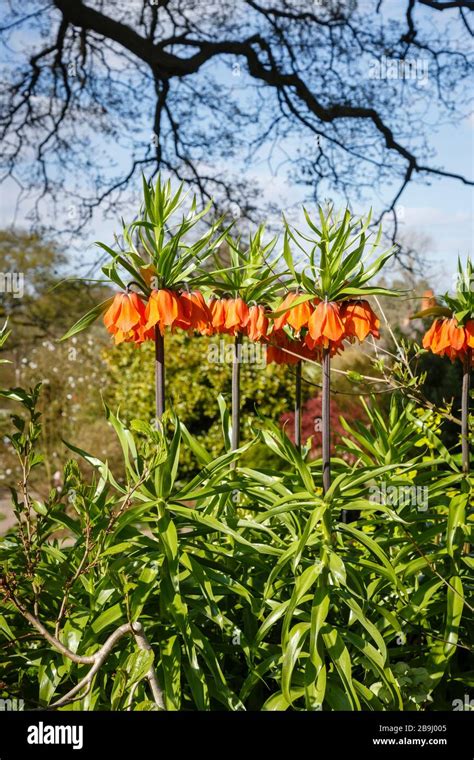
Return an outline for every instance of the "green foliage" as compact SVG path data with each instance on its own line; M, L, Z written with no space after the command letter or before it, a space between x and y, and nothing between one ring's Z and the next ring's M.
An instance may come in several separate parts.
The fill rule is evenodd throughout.
M220 419L216 399L219 393L230 399L231 382L232 339L227 336L201 337L176 333L165 337L167 358L166 373L167 391L172 408L197 440L214 457L223 451L223 445ZM108 385L105 395L111 408L120 408L121 417L129 423L135 417L150 421L154 416L153 365L154 359L153 346L146 345L139 349L129 345L107 349L103 354L108 368ZM248 440L251 435L250 428L256 418L256 412L275 421L292 409L294 401L294 376L288 367L272 364L266 367L263 346L248 344L248 358L258 360L241 364L241 405L244 424L243 440ZM195 472L196 464L190 451L183 449L179 468L181 477ZM269 454L261 446L252 449L252 465L256 464ZM305 387L306 394L310 391Z
M216 266L215 270L208 272L200 266L201 274L195 278L195 284L199 287L203 286L210 289L212 293L219 297L226 297L241 298L248 304L256 303L261 304L268 304L274 299L277 292L281 290L282 279L287 273L280 271L279 263L280 256L270 262L271 256L274 251L277 241L277 236L267 243L263 243L264 225L260 225L254 235L250 234L247 247L243 246L241 237L234 239L228 234L225 239L229 257L229 267L223 267L220 253L214 253L212 258Z
M285 221L284 258L293 278L293 284L301 288L306 295L295 301L293 305L316 296L322 300L336 301L354 297L373 295L395 296L399 294L386 288L368 285L371 281L394 254L393 248L380 254L375 260L370 261L380 245L382 231L381 226L374 238L369 231L371 213L364 219L353 219L348 208L341 216L334 216L332 207L325 213L322 207L318 207L319 221L314 222L307 211L303 209L309 231L303 232L293 228ZM291 249L290 240L294 245L299 256L302 252L305 265L301 273L296 269Z
M183 182L173 194L170 181L164 182L159 175L154 186L143 178L143 201L136 219L129 224L123 223L122 235L123 247L115 249L101 242L96 243L112 260L101 268L108 281L124 290L132 281L145 296L149 295L151 288L175 288L189 282L197 267L217 249L226 236L228 228L219 231L221 218L214 222L198 235L200 224L211 208L211 201L203 210L198 212L196 197L192 199L185 214L182 208L187 196L183 192ZM62 337L63 341L89 327L109 306L108 300L95 306L72 325Z
M36 410L38 391L11 392L31 420L10 437L27 474L21 492L13 494L19 527L0 541L3 599L0 622L3 693L24 698L28 706L60 704L61 709L158 709L149 674L154 671L167 709L283 710L401 710L445 708L462 691L469 606L467 588L473 564L465 550L472 485L440 441L424 412L394 400L389 420L381 419L376 407L366 405L367 426L355 430L354 464L335 458L333 484L323 498L320 461L307 462L276 425L266 421L238 451L211 455L175 414L167 413L168 435L139 420L126 425L107 406L106 413L122 449L124 479L119 478L103 460L74 446L70 447L95 469L92 478L85 479L73 459L65 466L63 491L53 490L47 500L35 505L29 492L29 470L40 465L35 454L39 420ZM75 689L91 668L63 653L33 625L36 619L77 657L94 656L119 626L140 625L152 648L142 650L133 636L118 638L86 687ZM246 464L258 444L279 462L255 468ZM182 479L179 464L183 447L196 459L196 475ZM347 524L340 521L341 509L361 513L357 521ZM220 404L225 437L229 437L227 410ZM403 448L403 463L394 454Z
M474 271L471 259L468 257L464 268L460 259L458 256L458 268L456 284L456 289L453 295L446 292L442 298L446 306L441 306L437 305L416 313L410 318L415 319L433 316L438 317L449 317L454 316L459 324L464 324L468 321L474 318Z
M308 460L308 447L296 448L276 421L292 407L293 377L288 367L264 367L255 353L242 367L242 416L246 423L240 448L232 451L227 400L230 388L229 337L197 338L182 334L167 336L167 379L170 404L159 425L154 421L152 349L148 346L104 350L111 383L104 385L105 416L121 456L113 459L72 437L61 486L37 493L34 475L47 466L40 449L57 385L48 392L48 382L0 391L4 403L19 406L20 413L12 415L6 442L17 460L19 486L10 489L17 526L0 540L0 658L2 695L23 697L28 707L129 710L397 710L446 709L470 683L466 658L470 614L472 482L456 448L445 445L439 432L451 409L419 402L422 377L415 375L403 343L390 371L380 356L375 364L380 378L395 390L382 412L376 396L360 403L366 419L341 420L346 434L332 463L332 483L323 490L321 460ZM144 183L144 204L138 219L123 229L124 250L104 248L113 260L103 270L108 279L124 288L130 277L146 296L152 286L176 286L192 281L215 287L216 292L260 300L278 279L267 261L276 241L263 245L261 227L245 250L214 224L199 238L197 204L177 218L184 196L159 179L155 188ZM287 228L283 256L295 282L310 297L337 299L392 292L368 283L391 255L390 251L367 263L381 238L378 234L366 256L369 220L354 223L347 212L341 221L320 211L320 224L305 216L311 232L302 236ZM208 274L199 266L225 238L230 249L230 268ZM299 275L294 268L290 240L308 254L309 267ZM77 322L69 336L89 326L104 307L98 307ZM360 384L364 379L352 364L346 376ZM198 266L202 280L193 279Z
M444 299L454 312L457 322L461 324L468 320L473 318L474 314L474 271L471 259L468 257L465 268L463 268L460 258L458 256L458 267L456 292L453 299L448 293L445 294Z

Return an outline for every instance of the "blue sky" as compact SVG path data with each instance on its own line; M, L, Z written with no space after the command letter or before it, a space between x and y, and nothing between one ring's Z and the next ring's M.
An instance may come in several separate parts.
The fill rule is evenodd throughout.
M431 177L428 184L417 179L406 189L399 203L400 228L407 239L424 239L423 251L431 263L427 274L435 287L445 288L446 279L454 272L458 255L463 259L472 254L473 226L473 189L454 179ZM446 123L435 130L428 129L429 145L436 153L426 163L472 178L474 174L474 119L472 115L459 124ZM251 167L241 166L250 183L254 179L259 182L267 199L273 201L280 210L298 219L295 209L304 199L304 188L291 186L287 179L284 167L279 169L285 150L296 150L296 145L290 141L276 150L272 162L268 160L268 146L264 146L259 157ZM75 241L76 250L79 244L84 261L92 263L98 254L92 243L99 239L111 244L114 233L120 233L120 219L104 219L99 211L85 231L83 241ZM17 187L9 181L1 190L0 205L0 225L7 226L12 223L16 206ZM386 185L379 191L367 192L363 205L354 204L353 209L356 213L366 213L371 205L375 212L394 195L396 185ZM232 75L232 62L219 64L219 80L227 83L235 91L246 82ZM28 213L32 202L27 198L16 211L15 223L28 228ZM115 155L120 169L125 173L128 167L127 155L116 150ZM132 216L140 187L138 177L132 190L134 201L129 207ZM385 6L393 16L402 4L390 1ZM222 173L228 168L235 169L235 160L227 166L222 162ZM151 133L147 125L143 124L142 134ZM336 204L344 202L332 193L332 198ZM51 214L45 206L45 218ZM20 37L18 48L23 47ZM103 140L104 147L111 147ZM427 118L433 120L431 113Z
M407 187L399 204L400 228L408 238L427 238L424 252L433 263L429 276L442 286L444 278L454 272L458 255L463 259L472 253L473 229L473 189L454 179L433 177L429 185L416 181ZM474 121L471 117L459 125L445 125L429 140L437 152L431 163L453 172L463 173L469 177L474 175ZM274 202L287 214L304 200L304 188L289 186L284 169L278 170L278 159L271 164L263 157L247 171L250 182L253 176L265 189L266 197ZM86 230L81 247L86 259L92 263L96 254L93 244L95 240L112 241L114 232L120 232L120 220L104 219L99 212ZM1 196L0 223L5 226L11 223L15 207L17 191L13 183L3 186ZM353 206L356 213L366 213L371 204L376 209L392 195L394 189L387 185L384 199L374 191L363 206ZM19 226L28 224L26 217L30 205L27 200L18 210L16 221ZM121 163L125 172L127 162L124 156ZM140 191L137 180L134 196Z

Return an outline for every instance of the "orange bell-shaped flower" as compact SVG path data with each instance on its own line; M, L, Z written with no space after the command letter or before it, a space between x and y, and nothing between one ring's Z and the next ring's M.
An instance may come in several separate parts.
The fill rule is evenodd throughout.
M265 308L261 305L252 305L249 310L249 318L246 327L246 333L250 340L255 341L266 340L268 331L269 321L265 313Z
M168 289L159 289L151 292L146 309L146 328L149 329L157 325L162 336L164 335L165 327L172 327L181 315L180 301L178 295L174 292Z
M193 330L204 334L208 330L211 323L211 315L208 307L202 295L198 290L193 292L184 292L179 296L179 300L181 309L181 314L175 324L175 326L185 330Z
M470 348L474 348L474 319L469 319L466 323L464 327L466 339L466 347Z
M329 347L331 341L340 341L345 334L344 325L341 318L338 304L334 302L321 301L316 307L308 321L308 330L311 337L314 340L321 343L325 348Z
M204 334L208 332L212 322L211 314L202 294L200 291L194 291L189 294L183 293L180 300L189 300L191 307L191 329Z
M330 351L330 357L334 356L344 349L344 335L337 341L330 341L329 346L325 346L320 339L314 340L308 332L304 339L304 343L307 349L309 358L319 361L322 359L321 351L323 347L329 347Z
M447 334L443 329L445 320L439 319L435 319L430 328L424 336L422 342L422 344L425 349L429 349L434 353L439 353L450 345L447 339Z
M466 344L466 336L464 327L458 324L457 320L454 318L450 318L452 319L448 319L448 323L447 327L450 346L455 352L459 352L464 351Z
M313 311L309 301L307 300L295 306L288 311L287 324L293 328L298 334L302 328L307 326L309 318L310 318ZM300 296L296 295L296 299Z
M243 332L249 320L249 308L241 297L233 299L228 299L226 302L226 312L225 329L234 335L238 332Z
M274 331L277 332L281 331L283 327L287 324L289 312L288 310L291 305L297 296L294 292L289 292L279 306L274 310L277 312L284 312L274 319L273 326Z
M425 349L429 349L434 353L440 356L447 356L453 361L456 359L464 360L466 348L470 347L470 341L474 344L470 322L474 322L474 320L469 320L465 327L459 324L455 318L450 318L436 319L431 326L423 338L422 344Z
M139 296L133 292L120 293L115 296L111 305L105 313L103 318L104 324L108 331L114 336L116 345L122 342L141 342L144 328L146 320L145 315L145 305Z
M182 293L178 296L179 300L180 314L174 325L176 327L185 330L191 330L193 321L193 305L189 293Z
M267 354L266 358L267 364L273 363L282 364L297 364L302 358L312 358L310 353L304 343L299 340L291 340L284 331L274 331L270 337L270 342L267 348Z
M362 343L370 333L376 338L380 337L379 329L380 327L380 321L375 314L369 304L366 300L351 300L343 303L341 310L341 318L344 325L345 333L346 337L351 338L355 337Z
M211 317L211 321L212 331L216 333L221 333L225 332L226 310L226 301L223 299L212 299L209 304L209 309Z
M282 302L274 311L280 312L284 312L274 320L274 330L279 331L287 324L293 328L298 333L302 328L307 326L310 317L312 313L313 309L308 300L292 307L292 305L301 295L290 291Z

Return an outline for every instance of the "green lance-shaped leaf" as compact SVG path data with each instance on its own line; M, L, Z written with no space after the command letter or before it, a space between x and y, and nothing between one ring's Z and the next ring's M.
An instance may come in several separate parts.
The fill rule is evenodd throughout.
M373 553L380 562L380 571L385 571L386 577L389 577L393 584L397 589L404 590L400 580L396 574L394 568L389 559L383 550L375 540L360 530L357 529L350 525L339 524L338 529L342 532L348 534L359 541L369 549L369 551Z
M291 682L293 673L310 628L310 623L301 622L294 625L289 631L282 649L283 662L282 663L282 676L281 683L282 693L286 701L291 705L293 700L291 688Z
M391 669L384 662L380 654L372 644L351 631L344 631L343 635L346 640L359 650L365 660L371 669L378 674L391 697L391 705L392 709L403 710L403 700L400 689Z
M112 426L116 433L120 443L128 469L131 467L131 459L136 466L137 459L137 451L134 439L131 432L121 421L118 416L115 415L104 401L104 406L107 420Z
M452 317L452 311L446 307L440 306L435 306L419 311L409 317L412 320L420 318L426 318L431 316L440 317Z
M166 457L157 468L155 472L155 486L157 496L161 499L167 499L172 493L178 469L181 438L181 425L177 417L174 418L175 428L170 444L163 435L163 442L166 448Z
M161 664L161 670L163 674L163 688L166 710L180 710L181 706L182 691L181 674L182 669L181 654L181 648L178 635L174 635L160 642Z
M217 398L218 405L220 414L222 431L223 435L225 450L229 453L232 449L232 445L231 441L232 437L232 432L230 416L229 412L227 408L226 402L222 394L219 394Z
M126 669L128 685L129 687L143 679L149 670L154 660L154 654L152 650L148 650L138 649L128 657L125 668Z
M191 630L195 644L208 667L211 675L207 683L210 695L227 709L233 711L245 710L244 705L234 692L229 686L218 659L217 653L214 649L209 640L201 631L198 627L191 623Z
M433 664L431 671L431 678L435 686L441 680L447 668L449 661L456 651L459 635L459 629L461 624L464 605L464 590L462 581L459 575L455 575L447 579L449 584L446 593L446 615L444 633L439 639L435 640L430 654L430 658Z
M360 703L352 679L352 662L349 652L337 630L326 625L322 632L322 636L328 652L342 682L345 694L349 700L352 710L360 710Z
M464 535L462 531L465 523L465 511L469 501L470 493L461 493L453 497L450 502L449 507L448 522L446 540L446 546L450 556L454 557L459 543L463 543Z
M324 644L321 636L321 632L329 612L330 602L329 588L327 584L327 574L322 574L318 581L318 586L314 595L311 610L311 626L310 631L309 654L305 670L305 692L306 708L310 710L321 709L323 704L326 690L327 674L324 652Z
M450 577L450 585L447 591L447 609L445 633L445 641L447 642L444 647L444 654L447 659L451 657L455 652L459 634L459 630L464 606L464 592L462 580L458 575Z
M313 585L318 577L324 569L323 563L318 560L308 567L301 575L296 578L288 609L283 622L281 639L282 643L282 648L284 649L288 640L290 627L295 609Z
M94 307L82 317L61 337L60 341L64 341L84 330L97 320L108 308L112 304L113 297L111 297Z
M91 626L93 633L97 635L103 630L118 622L119 620L123 620L124 614L120 603L116 603L100 614L93 622Z
M62 676L57 657L55 656L51 657L49 653L41 662L38 669L39 691L39 699L42 704L48 706L61 680Z

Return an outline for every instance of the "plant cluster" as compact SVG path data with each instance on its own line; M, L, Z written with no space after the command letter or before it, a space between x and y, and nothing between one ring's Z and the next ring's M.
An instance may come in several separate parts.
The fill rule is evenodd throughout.
M468 590L472 572L469 534L472 499L469 416L471 349L468 336L474 314L464 274L456 297L444 297L464 335L460 452L446 448L438 434L444 411L416 402L420 383L403 351L393 369L392 395L383 414L375 396L360 400L362 420L340 419L344 434L336 452L331 451L331 357L349 342L379 337L380 320L366 299L395 293L371 282L392 254L390 250L373 259L381 234L370 240L369 219L359 221L320 210L318 224L305 214L309 230L301 234L286 223L281 257L271 257L278 241L265 244L261 227L245 247L217 222L198 235L202 214L195 205L176 222L174 215L183 198L160 180L154 188L144 183L144 206L137 220L124 228L125 249L117 252L101 243L113 259L103 271L122 290L78 321L65 337L77 334L101 314L116 343L153 341L155 348L156 419L125 422L105 404L106 416L120 443L124 465L120 474L94 454L69 442L69 449L88 463L94 474L85 478L74 458L66 463L62 484L41 501L32 496L31 473L42 465L37 449L41 426L39 389L3 389L0 395L22 406L22 415L13 415L10 440L22 473L20 487L11 491L18 527L0 541L2 609L0 620L3 691L35 705L67 709L202 710L396 710L445 709L472 684L468 668ZM230 412L224 397L217 397L222 433L222 454L208 451L172 409L166 409L164 335L166 329L211 335L226 333L234 339ZM240 352L244 338L264 342L283 355L296 356L293 439L262 415L241 444ZM301 440L301 380L304 361L321 361L321 456L311 460ZM184 448L195 463L194 477L182 478L179 459ZM226 240L231 264L223 267L217 251ZM388 368L376 357L382 380Z

